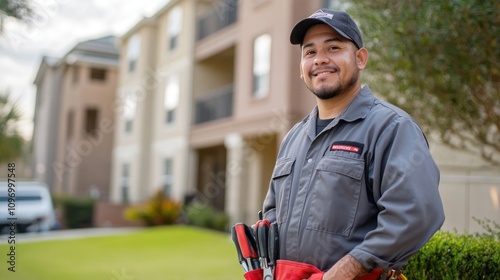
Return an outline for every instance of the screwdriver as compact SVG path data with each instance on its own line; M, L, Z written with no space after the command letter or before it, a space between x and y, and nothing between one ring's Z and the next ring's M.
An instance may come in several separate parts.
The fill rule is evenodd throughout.
M245 272L247 272L249 271L249 267L247 262L245 258L243 257L239 243L235 226L233 226L231 230L231 233L232 239L235 245L239 261Z
M239 223L234 226L236 233L238 242L242 253L242 257L250 261L252 265L252 269L256 269L259 267L258 263L253 260L258 260L258 256L256 243L251 234L250 229L244 223Z

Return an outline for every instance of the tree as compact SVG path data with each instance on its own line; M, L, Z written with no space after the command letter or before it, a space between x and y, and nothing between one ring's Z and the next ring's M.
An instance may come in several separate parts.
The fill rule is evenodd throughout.
M15 159L22 155L23 149L24 141L17 129L19 122L21 119L21 113L16 103L12 101L11 97L8 91L4 91L3 93L0 93L0 162L7 162Z
M500 30L500 1L494 0L414 0L410 1L388 0L352 0L349 11L361 26L365 43L370 52L369 70L373 74L366 77L371 87L389 101L398 105L414 116L426 133L437 134L444 143L456 148L480 151L483 157L493 163L500 163Z
M3 30L4 20L7 17L11 17L15 19L19 20L23 22L29 23L30 20L33 14L33 11L31 1L27 0L0 0L0 34Z

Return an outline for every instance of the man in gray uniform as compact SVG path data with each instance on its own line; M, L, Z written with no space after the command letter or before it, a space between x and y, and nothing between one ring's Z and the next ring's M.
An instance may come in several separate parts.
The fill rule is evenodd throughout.
M355 279L379 267L385 271L398 270L416 253L441 226L444 220L444 213L438 189L439 171L431 156L425 136L415 121L404 111L375 97L368 86L361 87L360 74L368 62L368 51L364 48L360 31L350 16L343 12L321 9L295 25L290 36L291 44L300 44L301 52L300 75L306 86L316 97L317 105L311 113L292 128L282 142L264 206L265 219L278 222L280 233L280 258L314 265L324 271L323 279Z

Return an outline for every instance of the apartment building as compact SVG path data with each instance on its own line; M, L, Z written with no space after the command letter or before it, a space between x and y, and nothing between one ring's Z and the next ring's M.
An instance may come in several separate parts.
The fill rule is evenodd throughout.
M157 190L162 190L177 201L198 200L231 214L231 221L254 222L266 194L280 142L291 127L311 111L316 102L299 78L300 49L289 44L290 31L295 23L321 7L341 8L343 1L327 0L259 0L249 1L227 0L172 0L152 17L143 19L121 37L120 81L118 89L115 142L113 150L112 201L119 203L140 203ZM442 194L448 219L444 229L476 230L471 221L472 217L487 217L500 222L500 195L499 168L490 167L476 156L449 150L436 142L430 145L442 172Z
M121 58L116 117L117 121L115 142L113 150L112 201L122 203L136 203L144 201L155 192L160 190L170 197L179 201L184 199L188 176L188 158L189 152L188 139L191 116L191 97L193 64L192 57L195 10L195 1L171 1L150 18L144 18L121 37Z
M118 50L113 36L107 36L78 43L61 58L43 57L34 82L37 87L37 94L34 119L33 148L33 162L34 178L43 182L47 183L53 193L77 196L91 196L103 199L108 199L110 182L111 154L114 130L113 125L114 120L113 105L115 98L117 80Z
M254 219L266 192L280 141L292 125L310 111L314 104L298 77L299 48L290 48L288 42L289 30L307 8L312 13L322 2L290 1L171 1L153 16L142 20L121 37L120 83L118 87L120 110L116 110L117 118L115 145L113 150L112 197L113 202L132 203L143 201L156 190L162 189L173 198L182 201L189 197L208 203L217 209L227 211L236 220ZM256 19L271 19L278 14L280 21Z

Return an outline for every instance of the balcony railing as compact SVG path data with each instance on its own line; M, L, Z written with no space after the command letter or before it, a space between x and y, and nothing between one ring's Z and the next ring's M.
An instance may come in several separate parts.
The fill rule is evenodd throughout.
M228 85L206 94L202 97L197 99L195 104L196 110L195 123L198 124L207 122L232 116L233 110L233 85Z
M200 16L197 21L197 40L200 40L232 24L237 21L238 0L219 0L214 2L213 7L210 11Z

